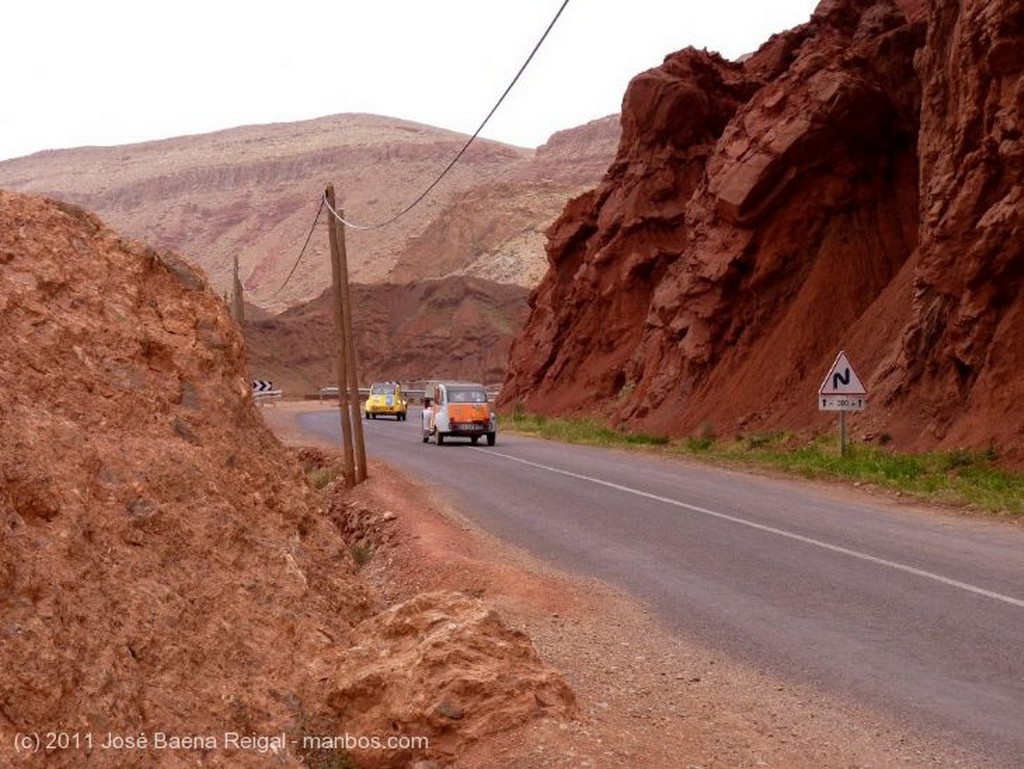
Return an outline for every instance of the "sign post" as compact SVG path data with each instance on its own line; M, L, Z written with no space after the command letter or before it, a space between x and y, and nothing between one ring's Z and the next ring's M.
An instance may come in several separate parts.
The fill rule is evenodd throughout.
M846 452L847 440L846 413L850 411L863 411L866 405L866 390L853 369L845 353L841 350L818 391L818 410L839 411L839 456L844 456Z

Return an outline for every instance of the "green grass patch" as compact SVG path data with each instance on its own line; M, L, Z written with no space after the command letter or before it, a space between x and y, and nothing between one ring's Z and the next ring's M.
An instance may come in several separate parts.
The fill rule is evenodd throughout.
M672 440L666 435L641 432L630 432L610 427L596 419L587 417L575 418L550 417L528 414L520 411L502 416L501 427L505 429L524 434L577 444L605 446L668 446Z
M373 557L373 548L367 544L361 543L357 543L350 546L350 553L357 566L361 568L369 563Z
M310 483L315 489L320 490L324 488L337 478L338 474L335 468L329 466L307 469L306 474L307 478Z
M974 452L960 450L919 454L900 454L885 445L854 444L840 457L835 436L827 435L809 440L787 432L770 432L722 440L717 437L712 426L706 424L695 435L671 440L668 436L616 429L594 418L544 417L517 411L503 416L502 427L510 431L569 443L656 451L663 453L692 456L727 464L764 467L807 478L844 481L876 486L929 502L968 506L991 512L1024 515L1024 474L998 468L993 450Z

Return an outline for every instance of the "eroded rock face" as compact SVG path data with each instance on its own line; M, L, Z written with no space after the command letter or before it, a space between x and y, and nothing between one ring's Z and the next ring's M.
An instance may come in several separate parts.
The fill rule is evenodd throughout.
M917 60L923 106L919 138L921 199L920 242L913 282L913 316L901 334L899 352L883 377L894 411L921 424L929 438L954 446L988 439L1003 447L1020 442L1022 423L1019 406L1024 386L1019 370L1024 363L1022 282L1024 274L1024 8L1015 1L931 2L927 42Z
M503 399L539 412L596 411L632 426L682 435L708 426L720 433L821 426L831 421L815 411L814 393L837 351L845 348L872 391L872 410L862 418L866 430L885 430L906 447L995 439L1010 450L993 381L1011 379L1019 343L1009 338L1020 279L1020 195L1021 13L1018 4L973 2L900 3L826 0L806 25L774 37L744 63L728 63L709 53L685 49L632 81L624 99L623 136L616 159L599 188L571 202L549 232L549 272L531 298L531 318L512 350ZM989 419L994 432L977 429Z
M213 767L300 766L302 738L311 734L310 714L339 713L337 666L354 679L369 675L367 650L392 644L390 613L359 576L347 544L293 457L266 428L254 408L245 373L241 334L201 274L177 257L122 238L81 208L0 191L0 562L0 720L10 734L62 729L96 736L164 734L215 743L212 749L125 752L120 749L55 751L33 759L15 754L12 740L0 742L0 764L57 767L179 766L196 760ZM510 723L507 714L567 713L573 698L557 675L545 669L527 640L507 630L475 600L422 596L414 613L459 628L434 637L430 652L445 674L414 675L410 658L376 674L382 688L407 698L402 718L437 743L416 753L422 759L439 757ZM456 693L466 724L431 720L439 689ZM233 749L224 733L264 738L264 750ZM367 712L357 722L364 733L384 734L393 729ZM380 750L373 766L404 766L403 753ZM347 726L334 717L316 723L320 734L342 734ZM534 691L540 699L526 712L520 702ZM269 744L269 738L284 733L288 744ZM328 754L332 762L344 759L344 749Z
M64 727L97 735L152 733L213 735L223 731L266 734L298 728L297 704L308 700L311 686L291 657L315 660L332 638L344 644L351 626L371 614L373 600L329 522L315 515L317 502L299 471L255 413L245 378L241 337L202 275L176 257L121 238L86 211L43 199L0 192L0 387L5 395L0 409L0 574L7 574L0 589L0 704L7 729L28 732ZM101 768L138 763L118 750L95 750L88 763ZM81 766L85 749L47 754L47 766ZM163 765L179 756L145 752L142 764ZM256 766L259 756L220 754L240 766ZM16 762L8 742L0 746L0 763Z

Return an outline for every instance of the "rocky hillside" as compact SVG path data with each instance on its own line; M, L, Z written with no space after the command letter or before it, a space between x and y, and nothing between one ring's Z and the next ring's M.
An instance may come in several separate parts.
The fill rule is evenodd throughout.
M368 225L386 221L410 204L456 155L468 136L395 119L348 114L295 123L243 127L214 133L117 147L49 151L0 163L0 188L44 194L84 206L121 231L160 249L171 249L203 267L219 294L229 289L233 257L238 256L249 302L277 311L314 298L331 282L324 218L293 278L281 289L310 231L325 184L332 182L348 219ZM348 230L349 273L357 283L405 282L457 273L533 287L544 270L543 233L569 199L597 183L614 153L620 131L615 116L557 135L536 151L479 140L423 202L392 225L372 230Z
M334 513L381 515L347 508L343 490L323 500L308 483L298 460L271 435L257 414L247 387L242 337L202 275L172 254L123 238L77 206L0 191L0 433L0 690L0 765L109 768L195 764L214 767L318 766L405 767L416 761L444 761L474 741L534 717L572 712L572 695L560 677L542 665L528 639L506 627L478 601L454 594L425 594L389 607L362 581ZM302 738L341 735L429 737L430 748L356 751L319 743L308 751ZM188 748L160 750L155 744L102 748L108 737L156 740L190 740ZM47 748L48 730L63 731L70 742ZM40 745L15 742L15 734L40 736Z
M613 157L620 133L618 116L610 116L579 127L554 134L545 145L538 148L530 161L512 172L507 180L493 181L481 180L480 184L460 194L420 233L399 252L389 275L394 283L455 275L470 275L493 281L532 288L538 284L547 268L545 256L546 230L571 198L593 187L602 177Z
M402 284L356 284L352 286L353 324L360 381L366 383L383 380L468 379L490 383L502 382L510 344L527 316L527 290L515 285L501 284L477 278L453 276L446 278ZM320 387L336 383L336 331L330 290L316 299L269 318L248 320L245 325L247 357L252 378L272 380L290 397L316 395Z
M1015 405L1024 392L1021 281L1024 276L1022 98L1024 88L1024 18L1017 0L822 0L809 23L775 37L740 64L704 51L685 49L632 80L624 99L621 142L613 165L599 187L571 202L549 232L549 272L531 298L531 318L513 347L503 400L543 412L596 410L624 424L682 435L704 429L728 436L780 429L826 429L834 417L816 411L815 394L837 351L845 349L870 393L869 410L854 420L860 436L892 438L897 449L989 445L1020 462L1024 415Z

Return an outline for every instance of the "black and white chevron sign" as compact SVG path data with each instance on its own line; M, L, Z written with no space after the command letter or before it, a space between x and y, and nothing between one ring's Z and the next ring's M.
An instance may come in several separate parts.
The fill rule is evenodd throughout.
M252 388L254 393L260 393L269 392L273 390L272 382L267 380L252 380Z

